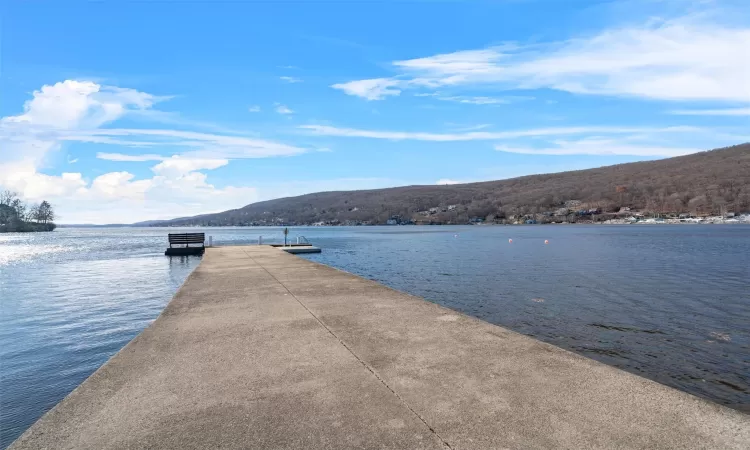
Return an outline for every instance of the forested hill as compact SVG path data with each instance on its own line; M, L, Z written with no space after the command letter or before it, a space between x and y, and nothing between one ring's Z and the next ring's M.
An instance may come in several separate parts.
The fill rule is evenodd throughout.
M592 169L551 174L535 175L497 181L450 185L411 186L372 190L324 192L260 202L220 213L142 224L147 225L190 225L213 226L221 225L350 224L421 223L464 223L483 220L501 222L530 218L541 221L553 221L568 214L567 220L582 216L584 210L596 221L624 208L659 214L682 213L705 215L731 211L740 213L750 211L750 143L740 145L684 156L654 161L623 164Z

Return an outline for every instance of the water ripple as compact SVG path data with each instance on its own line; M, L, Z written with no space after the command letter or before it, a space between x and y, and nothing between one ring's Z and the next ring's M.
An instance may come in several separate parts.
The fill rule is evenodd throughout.
M325 252L307 257L380 282L387 285L688 392L748 412L750 406L750 226L589 227L451 227L291 228L292 235L304 235ZM0 369L0 449L5 447L45 412L52 407L157 317L199 258L164 258L165 235L175 229L61 229L52 233L0 234ZM281 228L223 228L206 230L217 244L252 244L262 235L266 243L282 241Z

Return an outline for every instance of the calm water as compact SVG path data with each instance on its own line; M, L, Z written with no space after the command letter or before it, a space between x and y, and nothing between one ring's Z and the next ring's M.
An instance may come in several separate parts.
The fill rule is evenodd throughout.
M308 257L441 304L717 402L750 412L750 227L741 225L719 226L628 226L412 227L291 228L292 236L303 235L325 251ZM198 257L168 258L163 256L168 229L61 229L52 233L0 235L0 448L5 447L153 320L199 261ZM265 240L281 240L280 228L216 228L207 230L217 244L253 243L262 234Z

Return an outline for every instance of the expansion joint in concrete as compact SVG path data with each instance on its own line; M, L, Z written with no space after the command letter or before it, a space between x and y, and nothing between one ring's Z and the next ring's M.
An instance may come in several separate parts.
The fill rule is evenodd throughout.
M281 281L276 277L264 266L243 250L246 255L250 259L260 267L271 277L283 287L289 294L293 298L333 337L369 372L384 386L415 416L439 439L446 448L452 450L451 445L416 411L381 377L377 373L371 366L356 354L350 346L349 346L329 327L316 315L309 309L307 305L294 295L290 289Z

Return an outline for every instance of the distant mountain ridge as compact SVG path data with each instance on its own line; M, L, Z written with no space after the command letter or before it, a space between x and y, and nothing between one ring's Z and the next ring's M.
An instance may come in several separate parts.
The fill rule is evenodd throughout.
M592 169L520 177L504 180L451 185L421 185L369 190L323 192L259 202L228 211L162 221L141 222L133 225L150 226L304 225L317 224L336 225L414 223L453 224L487 221L502 223L531 219L541 222L588 220L601 220L627 208L657 214L687 213L697 215L750 211L750 142L740 145L683 156L653 161L622 164Z

